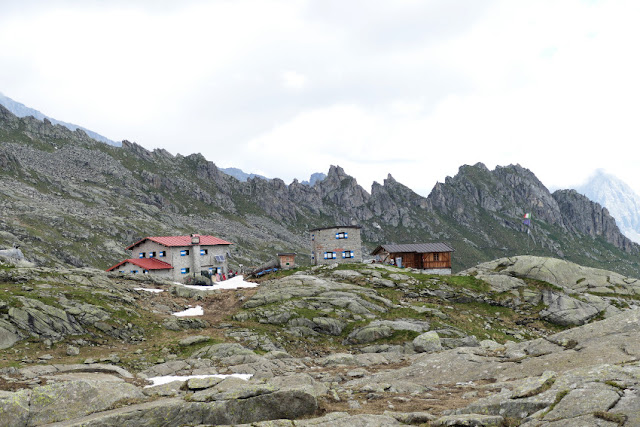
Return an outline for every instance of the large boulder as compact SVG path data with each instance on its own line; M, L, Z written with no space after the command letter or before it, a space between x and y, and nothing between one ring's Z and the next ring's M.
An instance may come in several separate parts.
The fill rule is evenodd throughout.
M133 400L145 398L144 394L135 386L124 382L79 380L56 383L36 387L32 390L23 390L13 393L4 392L0 393L0 420L4 420L2 425L18 426L41 425L71 419L106 410L121 402L129 403Z
M551 291L545 290L543 293L543 302L547 307L540 312L540 317L552 323L564 326L575 326L584 324L599 314L599 310L592 305L581 301L567 295Z
M419 353L429 353L438 351L442 350L442 345L438 333L434 331L430 331L417 336L413 341L414 350Z
M546 282L569 291L578 292L590 292L611 293L625 295L640 295L640 280L624 276L618 273L600 269L582 266L571 262L554 258L530 256L517 256L515 257L503 258L484 263L464 271L460 274L471 274L484 276L499 275L523 278L528 278Z
M315 413L318 408L317 399L310 394L296 390L289 391L277 391L246 398L214 401L210 402L186 402L180 398L162 399L151 402L128 406L92 416L74 420L66 425L70 426L97 427L116 427L133 425L147 427L186 425L233 425L260 422L258 421L284 419L291 420L306 417Z

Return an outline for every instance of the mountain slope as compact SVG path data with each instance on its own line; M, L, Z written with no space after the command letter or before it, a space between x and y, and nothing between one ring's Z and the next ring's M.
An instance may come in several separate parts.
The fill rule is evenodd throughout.
M309 187L295 180L288 186L279 178L267 180L251 177L244 183L224 173L200 154L174 156L164 150L149 151L137 144L124 141L122 147L113 147L95 141L79 130L74 131L29 117L18 118L0 106L0 246L20 243L26 256L42 264L108 267L128 255L122 248L144 236L198 232L218 236L234 243L232 265L257 265L286 250L299 253L298 262L307 263L310 244L306 230L317 227L356 223L361 225L365 252L369 252L380 243L447 242L455 248L453 270L457 271L490 259L523 254L560 257L589 266L606 268L639 277L638 255L640 247L622 236L605 209L585 198L557 193L551 194L529 170L515 165L488 170L484 165L462 166L457 175L437 184L426 199L389 176L382 184L374 183L370 194L339 166L332 166L325 178ZM531 236L527 234L520 217L529 210L534 216Z
M60 121L45 115L39 111L28 107L0 93L0 104L6 108L18 117L23 117L32 116L39 120L48 120L52 123L61 125L72 131L79 129L83 130L88 135L95 140L115 146L119 146L122 145L118 142L113 141L97 133L80 126L70 123Z
M611 215L615 218L618 225L623 234L637 243L640 243L640 196L633 191L627 184L613 175L607 173L602 170L598 170L588 181L575 189L580 193L606 207Z

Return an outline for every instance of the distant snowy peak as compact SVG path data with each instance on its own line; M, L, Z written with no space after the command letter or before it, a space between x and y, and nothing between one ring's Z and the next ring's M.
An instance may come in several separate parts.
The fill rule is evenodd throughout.
M45 115L39 111L28 107L6 96L0 92L0 104L6 108L18 117L23 117L32 116L37 119L42 121L46 118L54 124L59 124L73 131L80 129L86 133L87 135L95 140L114 146L121 146L121 143L113 141L97 133L80 126L74 124L61 121Z
M618 178L600 169L584 184L576 188L577 191L583 194L592 200L607 208L609 212L615 219L622 233L630 239L640 244L640 197L624 182Z

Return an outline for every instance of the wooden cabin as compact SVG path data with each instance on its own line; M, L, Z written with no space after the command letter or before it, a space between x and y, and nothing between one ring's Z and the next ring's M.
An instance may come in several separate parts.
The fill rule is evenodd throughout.
M375 256L378 262L397 265L401 267L412 268L423 270L427 270L428 273L443 274L451 274L452 256L454 249L444 243L416 243L414 244L387 244L378 246L371 254Z

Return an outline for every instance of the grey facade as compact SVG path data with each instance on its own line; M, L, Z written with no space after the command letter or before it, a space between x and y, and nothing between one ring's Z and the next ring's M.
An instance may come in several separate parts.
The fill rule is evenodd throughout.
M309 231L310 235L312 251L311 256L311 261L313 265L362 262L363 256L361 238L361 226L334 226L336 227L317 228Z

